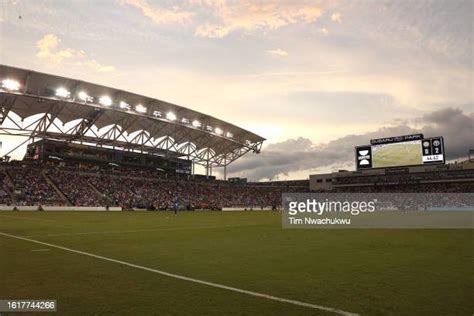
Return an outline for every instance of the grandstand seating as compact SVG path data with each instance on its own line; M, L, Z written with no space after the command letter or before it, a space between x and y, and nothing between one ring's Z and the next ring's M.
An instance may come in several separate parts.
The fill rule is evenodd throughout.
M99 194L99 193L93 186L88 183L88 177L82 174L62 171L52 168L48 168L46 173L56 186L64 195L68 202L74 206L96 206L105 204L105 198Z
M155 170L135 170L122 168L118 170L102 169L92 166L63 166L36 162L14 162L0 164L0 204L27 205L116 206L126 209L136 208L145 209L170 209L176 201L182 209L218 209L235 207L242 208L267 208L281 204L281 193L286 192L309 192L309 187L301 185L308 182L297 181L237 184L226 181L188 179L178 175L172 178L159 178L164 176ZM360 186L355 183L349 186L336 188L335 192L474 192L474 182L465 181L469 176L474 178L474 173L460 172L459 177L460 183L435 183L429 184L403 183L406 177L400 176L400 183L387 185L381 179L373 178L378 184L365 186L367 179L359 179ZM442 177L451 182L456 175L445 173ZM356 181L352 179L341 179L347 183Z
M75 167L62 168L45 164L23 163L2 165L3 176L12 175L15 196L15 201L5 199L1 200L1 204L30 205L62 205L85 206L120 206L124 208L170 209L176 201L183 208L190 209L221 209L225 207L258 208L268 208L280 203L281 193L285 191L292 192L305 190L300 187L240 185L231 184L225 181L200 181L176 178L172 179L160 179L158 174L151 172L121 169L119 172L93 169L79 169Z
M9 193L11 188L11 183L9 186L6 176L6 174L0 172L0 204L10 204L12 201Z
M42 173L43 169L36 167L27 167L17 166L5 171L7 175L9 175L13 181L14 191L16 199L15 204L18 205L36 205L40 204L49 205L62 205L64 202L54 189L47 182Z

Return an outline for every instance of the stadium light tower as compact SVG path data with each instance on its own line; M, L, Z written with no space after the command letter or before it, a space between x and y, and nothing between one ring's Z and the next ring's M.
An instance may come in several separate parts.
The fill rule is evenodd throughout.
M15 91L19 90L20 87L20 83L18 81L11 79L4 79L2 82L2 87L7 90L11 91Z
M99 103L102 105L107 106L111 106L112 104L112 99L108 96L101 96L99 99Z
M56 89L56 93L54 94L58 97L63 98L69 98L70 96L70 92L66 89L64 87L60 87Z

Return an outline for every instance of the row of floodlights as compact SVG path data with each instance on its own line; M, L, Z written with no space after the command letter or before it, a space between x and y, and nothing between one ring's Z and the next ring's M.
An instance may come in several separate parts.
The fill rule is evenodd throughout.
M18 91L20 87L20 83L18 81L10 79L4 79L2 82L2 88L11 91ZM174 112L168 112L164 115L161 111L154 110L152 114L154 117L161 118L165 118L170 121L175 121L178 119ZM55 96L64 99L71 99L71 93L63 87L60 87L55 90ZM94 98L86 93L85 91L80 91L77 95L78 99L86 103L94 103ZM109 96L105 95L97 99L98 103L104 106L113 106L113 101ZM202 123L197 120L190 121L188 118L181 118L180 122L183 124L191 125L196 128L202 128ZM208 124L205 128L208 131L219 135L223 135L224 131L218 127L214 128ZM137 104L134 108L135 111L142 114L147 113L147 108L141 104ZM119 108L130 111L132 107L127 103L120 100ZM224 135L229 138L233 138L233 133L228 132Z

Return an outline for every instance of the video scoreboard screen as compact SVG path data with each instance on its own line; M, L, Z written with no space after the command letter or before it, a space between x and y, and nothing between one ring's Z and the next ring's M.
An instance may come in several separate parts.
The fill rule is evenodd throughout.
M376 139L371 140L371 145L357 146L355 149L357 170L375 168L410 166L430 164L445 164L444 146L443 137L424 138L422 134L416 134L412 135L408 135Z

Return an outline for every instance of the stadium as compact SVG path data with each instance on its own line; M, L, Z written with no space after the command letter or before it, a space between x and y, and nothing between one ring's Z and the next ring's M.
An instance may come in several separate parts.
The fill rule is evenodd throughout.
M402 315L459 315L472 313L472 229L320 230L281 230L282 194L318 192L356 193L474 193L474 162L472 158L455 164L446 164L441 138L425 138L421 135L410 135L386 140L372 140L371 145L356 147L356 170L310 175L308 179L282 181L250 182L243 178L227 178L226 167L244 155L258 154L262 149L263 137L208 115L187 108L128 92L73 79L0 65L1 135L19 137L18 146L3 156L0 166L0 245L2 252L0 298L18 300L40 299L54 305L54 311L64 315L105 314L141 314L328 315L385 314ZM404 146L406 140L410 151L421 150L396 166L389 153ZM27 149L23 160L12 160L9 155L26 143ZM216 167L224 169L222 180L211 174ZM196 166L203 166L204 174L195 173ZM373 164L377 158L388 166ZM377 157L380 146L387 148ZM32 307L23 311L38 312Z

